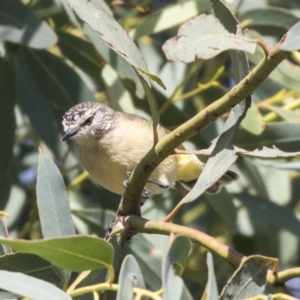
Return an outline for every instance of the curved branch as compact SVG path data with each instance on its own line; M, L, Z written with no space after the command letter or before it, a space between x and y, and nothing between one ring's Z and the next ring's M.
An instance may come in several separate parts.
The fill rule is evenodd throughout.
M119 216L140 215L140 198L147 179L155 168L182 143L206 127L252 93L283 60L289 56L289 53L276 49L268 56L264 58L244 79L225 95L211 104L192 118L161 139L144 157L137 166L132 174L129 184L122 199L117 213Z
M280 272L275 275L274 276L274 283L279 284L283 284L287 281L291 279L300 277L300 267L296 267L294 268L288 269Z
M131 216L125 218L125 227L136 232L152 234L159 234L168 235L171 233L184 235L188 237L193 241L203 246L209 250L217 254L236 268L240 265L241 261L246 258L245 256L214 238L200 231L194 229L179 225L165 222L161 221L151 221L138 217Z

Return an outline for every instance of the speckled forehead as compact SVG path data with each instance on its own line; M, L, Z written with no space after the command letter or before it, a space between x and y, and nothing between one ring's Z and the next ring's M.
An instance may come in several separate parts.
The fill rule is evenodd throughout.
M63 119L63 124L67 126L71 126L77 124L78 124L78 120L81 120L84 115L86 115L87 111L89 111L89 115L93 113L94 113L95 110L92 108L94 107L93 103L82 103L70 109L64 114Z

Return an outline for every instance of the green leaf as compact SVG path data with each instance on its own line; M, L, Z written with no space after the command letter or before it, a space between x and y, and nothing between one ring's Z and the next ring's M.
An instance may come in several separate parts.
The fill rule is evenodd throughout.
M120 271L118 283L120 285L118 290L116 299L119 300L130 300L132 299L134 294L132 288L134 287L145 288L145 285L142 272L136 260L133 255L127 255L123 261Z
M4 218L0 217L0 237L6 237L7 239L8 235L8 231L6 226L4 222L3 223L3 219ZM12 252L10 248L3 245L0 245L0 258L1 260L1 256L4 255L10 254Z
M294 124L282 122L272 123L267 124L263 133L259 136L251 134L243 129L239 129L236 134L234 140L234 144L238 147L245 149L249 151L264 147L271 147L275 146L283 151L290 152L300 151L300 124Z
M16 0L12 0L8 1L4 1L1 3L0 20L0 42L6 42L19 43L25 46L37 49L43 49L48 47L56 43L57 38L54 32L51 28L46 22L41 20L36 17L32 10L25 6L20 1Z
M280 44L279 47L281 50L290 51L299 50L300 48L300 21L299 21L287 32L284 40L283 43Z
M222 291L220 296L220 300L236 300L248 298L253 297L263 292L265 288L266 284L266 276L270 265L275 263L276 259L256 255L258 256L250 256L245 260L241 264L230 279Z
M80 102L95 99L93 93L88 89L86 85L73 69L70 68L65 62L46 51L36 51L23 49L16 54L17 76L17 99L22 111L28 115L34 128L37 131L54 153L58 152L57 148L59 140L58 132L58 128L62 128L61 119L64 113L71 107Z
M150 15L147 19L129 32L130 36L134 39L138 39L145 35L148 35L160 32L171 28L177 26L193 17L194 17L209 10L211 7L209 1L205 1L186 1L171 5L157 12Z
M205 295L206 295L204 299L202 297L202 300L213 300L218 299L218 294L219 296L218 289L216 279L214 271L213 258L212 254L209 252L208 251L206 262L207 260L208 276L208 280L205 289Z
M15 131L16 126L15 121L15 116L14 112L16 100L15 72L14 67L11 61L7 61L1 58L0 59L0 92L1 96L0 107L0 118L2 126L0 126L0 147L1 151L0 160L0 204L3 209L6 205L10 194L12 182L12 169L13 151ZM1 9L0 12L1 15Z
M12 293L8 292L0 291L0 299L13 300L18 300L19 298L18 296Z
M265 8L259 8L247 10L247 11L241 14L239 18L241 22L243 22L247 28L256 30L262 34L275 36L281 38L284 33L288 30L299 20L291 11L278 7L269 6Z
M98 52L106 63L112 66L116 71L120 79L129 79L134 84L135 88L135 93L138 98L145 98L145 93L143 87L139 79L137 74L134 69L125 59L109 48L99 39L99 35L95 32L86 24L83 27L84 31L91 41Z
M112 107L113 108L117 110L125 112L134 114L135 112L135 108L133 104L133 100L130 93L129 92L125 87L123 83L118 76L118 75L115 71L109 64L105 65L102 71L102 77L107 92L110 99L110 103Z
M236 225L237 215L237 211L236 207L233 202L233 199L230 193L229 193L224 189L223 189L218 193L213 195L205 194L205 198L208 205L212 207L215 212L230 226L230 225L234 226Z
M44 154L40 151L37 179L37 201L43 236L45 238L71 235L75 235L75 229L72 220L69 203L63 179L56 165Z
M180 299L183 292L183 287L184 285L182 280L179 276L183 273L188 258L191 250L191 242L187 237L183 236L176 236L174 240L170 246L165 256L163 261L162 272L162 279L164 292L163 299L166 300L173 300Z
M274 106L270 106L270 110L271 110L274 112L286 122L291 123L297 123L299 120L299 115L297 111L293 111L282 107L280 107L273 105Z
M151 288L153 290L157 290L161 288L161 264L162 256L160 251L157 251L157 245L150 240L149 235L143 234L139 234L134 237L134 241L130 248L130 252L137 260L140 267L142 271L145 282L147 287ZM153 256L152 253L157 253Z
M18 240L10 240L2 238L0 240L3 244L11 247L16 251L23 253L35 254L50 262L58 267L78 272L86 270L93 270L103 268L111 268L113 257L113 249L111 245L105 241L99 238L88 236L82 236L78 235L78 236L54 238L36 241Z
M140 76L139 77L140 79L146 94L147 98L149 104L152 117L153 126L154 130L159 123L159 115L157 109L157 105L156 100L152 91L150 87L146 81L145 82L144 77Z
M209 160L207 162L204 168L195 185L192 189L181 201L183 203L188 203L193 201L199 197L202 194L220 178L231 166L237 159L238 157L233 150L233 147L228 146L227 148L222 144L225 143L230 142L230 139L226 139L226 135L230 132L228 131L223 133L226 134L222 136L222 142L220 138L219 144L214 149Z
M57 45L64 55L78 67L95 80L99 82L101 70L103 66L103 64L97 52L92 43L76 36L62 31L57 32L59 39Z
M148 69L143 58L140 53L136 45L126 32L121 26L107 11L107 10L95 5L93 2L83 2L79 0L69 0L68 2L70 6L82 20L88 24L95 31L99 34L99 37L102 41L104 43L129 62L133 67L148 71ZM148 84L150 82L145 78Z
M222 132L213 144L211 148L213 149L211 154L202 172L193 188L182 200L183 203L193 201L199 197L203 193L223 175L237 159L237 157L233 150L232 141L235 133L239 125L245 116L251 104L251 97L249 96L231 110ZM225 5L220 1L213 1L213 8L217 17L219 18L221 23L219 25L223 24L228 32L232 33L235 32L238 26L238 36L244 37L245 33L241 29L237 20ZM234 75L236 82L241 81L249 72L248 61L246 55L243 51L236 51L232 50L229 52L234 69Z
M151 80L155 82L161 87L164 89L166 89L166 87L162 80L157 76L151 73L141 69L138 69L140 72L148 76Z
M269 222L274 225L280 229L285 229L297 236L300 237L300 233L298 228L300 228L300 222L297 218L293 210L287 206L283 206L276 204L268 199L264 197L258 196L254 196L247 194L232 194L235 198L242 202L255 217L265 221L265 222Z
M163 50L168 60L177 61L188 63L193 61L197 58L202 59L209 59L226 50L235 49L254 53L256 46L256 42L253 40L229 33L223 26L218 19L211 15L205 15L203 14L187 22L181 26L176 36L165 42L163 46Z
M265 123L262 116L255 103L252 103L249 109L247 110L247 114L243 120L242 119L241 125L244 129L251 133L255 135L260 135L263 131L265 127Z
M291 89L300 92L300 68L296 67L292 62L286 59L282 62L273 70L269 76L269 78L278 83L283 87L287 89ZM257 64L263 59L264 59L265 55L262 49L258 47L257 50L253 56L252 54L248 55L248 57L251 62L256 65Z
M252 156L266 158L270 158L289 157L294 157L300 155L300 152L285 152L280 150L274 146L271 148L263 147L261 150L257 149L253 150L255 151L247 151L247 150L236 147L234 147L236 153L240 153L248 156Z
M39 299L48 300L71 300L72 298L64 292L53 285L45 281L20 273L5 271L0 270L0 277L1 279L0 284L0 288L22 296L30 298L34 300L41 300Z
M58 286L62 286L64 280L62 277L53 266L53 265L36 255L20 253L15 253L7 255L0 257L0 269L8 271L25 273L26 274L46 281Z
M100 40L130 63L135 69L139 76L143 79L142 84L145 90L153 119L154 126L158 125L159 116L156 107L156 102L153 96L149 93L151 85L149 78L146 74L149 74L145 61L136 45L117 21L108 13L106 9L103 9L91 2L84 3L80 0L69 0L70 7L75 11L77 15L91 27L93 31L98 32ZM142 69L145 72L141 72Z

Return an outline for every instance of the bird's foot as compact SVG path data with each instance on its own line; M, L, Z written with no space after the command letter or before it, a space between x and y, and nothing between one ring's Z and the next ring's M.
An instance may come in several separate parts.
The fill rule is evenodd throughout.
M145 187L144 186L143 193L143 194L141 198L140 205L142 206L145 202L150 196L151 194L149 190ZM129 179L131 175L131 173L132 172L128 171L126 173L126 178L123 182L124 187L126 188L128 187Z

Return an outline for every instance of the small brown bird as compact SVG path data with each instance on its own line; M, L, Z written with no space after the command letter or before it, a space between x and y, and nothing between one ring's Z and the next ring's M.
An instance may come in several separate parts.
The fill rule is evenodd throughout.
M63 117L64 134L62 140L64 141L70 138L74 140L78 147L80 160L85 168L98 182L102 186L106 189L114 193L122 195L125 187L123 183L127 176L128 172L132 172L136 166L146 153L150 150L153 145L153 131L152 122L136 115L119 112L99 103L91 102L85 102L77 105L68 110ZM167 189L175 186L175 182L180 182L186 189L191 189L197 180L201 173L204 165L195 155L187 154L173 154L166 158L152 173L146 187L150 194L159 194L163 192ZM208 188L206 192L212 194L218 193L222 187L238 179L238 175L231 171L227 171L218 181ZM170 132L166 129L158 125L159 138L161 138Z

